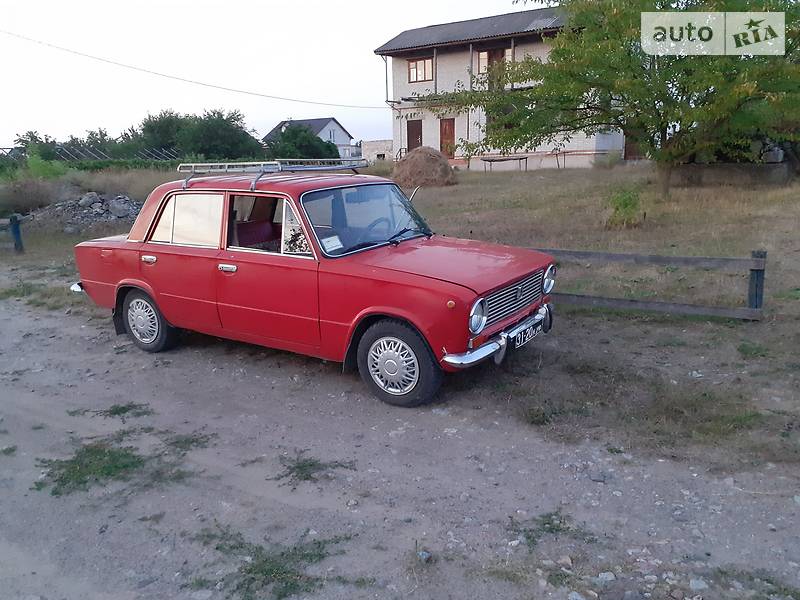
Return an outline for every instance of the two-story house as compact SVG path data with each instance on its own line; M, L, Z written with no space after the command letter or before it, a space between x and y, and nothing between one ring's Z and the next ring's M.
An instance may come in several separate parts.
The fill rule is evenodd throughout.
M546 60L549 53L548 42L564 24L558 8L543 8L457 22L436 25L405 31L374 51L387 61L387 94L391 75L391 97L386 97L393 114L393 145L397 157L414 148L423 145L439 149L450 157L455 164L468 162L458 146L461 141L479 142L486 116L481 110L444 114L431 110L436 100L419 98L455 90L459 82L468 89L472 84L472 76L486 73L496 61L520 61L529 56ZM591 137L579 135L555 146L537 148L514 156L526 155L530 167L589 166L599 156L622 151L624 138L619 131ZM500 152L490 152L480 156L471 157L471 167L481 166L481 158L500 158ZM494 168L518 168L514 162L495 163Z
M281 133L290 125L306 127L315 135L325 141L331 142L337 146L341 158L354 158L360 156L360 147L352 144L353 137L349 133L334 117L322 118L286 120L279 123L261 140L265 143Z

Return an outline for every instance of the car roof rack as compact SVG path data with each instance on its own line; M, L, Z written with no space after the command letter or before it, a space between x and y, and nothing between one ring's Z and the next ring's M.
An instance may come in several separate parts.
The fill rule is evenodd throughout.
M189 173L183 183L183 189L186 189L190 180L197 175L204 175L246 173L257 174L251 183L250 190L254 191L257 183L266 174L282 172L293 172L312 171L316 172L350 170L358 174L357 169L368 166L367 160L359 158L339 158L337 159L282 159L260 162L181 163L176 170L181 173Z

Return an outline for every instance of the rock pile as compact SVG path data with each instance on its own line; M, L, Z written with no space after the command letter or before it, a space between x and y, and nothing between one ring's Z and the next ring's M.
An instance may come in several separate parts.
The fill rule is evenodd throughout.
M446 156L441 152L429 147L422 146L412 150L395 165L392 177L401 187L410 188L418 186L436 187L456 184L455 176Z
M118 195L110 197L91 191L78 198L68 199L60 201L32 212L32 225L50 229L61 229L66 233L77 233L98 223L121 222L133 222L141 209L142 204L124 195Z

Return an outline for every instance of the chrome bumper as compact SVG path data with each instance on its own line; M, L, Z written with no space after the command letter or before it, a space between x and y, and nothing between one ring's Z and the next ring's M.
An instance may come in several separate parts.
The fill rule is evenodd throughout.
M487 359L493 357L496 363L500 364L504 358L508 347L509 341L514 339L517 335L532 325L542 324L542 333L548 333L552 327L553 321L553 307L549 304L545 304L533 315L507 329L479 347L462 354L449 354L444 356L442 362L451 367L461 369L470 367Z
M69 289L73 292L76 293L83 293L84 291L82 284L80 282L76 282L71 285Z

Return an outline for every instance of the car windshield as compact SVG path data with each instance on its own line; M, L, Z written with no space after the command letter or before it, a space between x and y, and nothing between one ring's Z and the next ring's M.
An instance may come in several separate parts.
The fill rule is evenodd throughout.
M338 256L357 250L400 241L423 235L432 235L431 230L399 188L392 184L372 184L308 192L302 196L302 203L323 250L328 256Z

